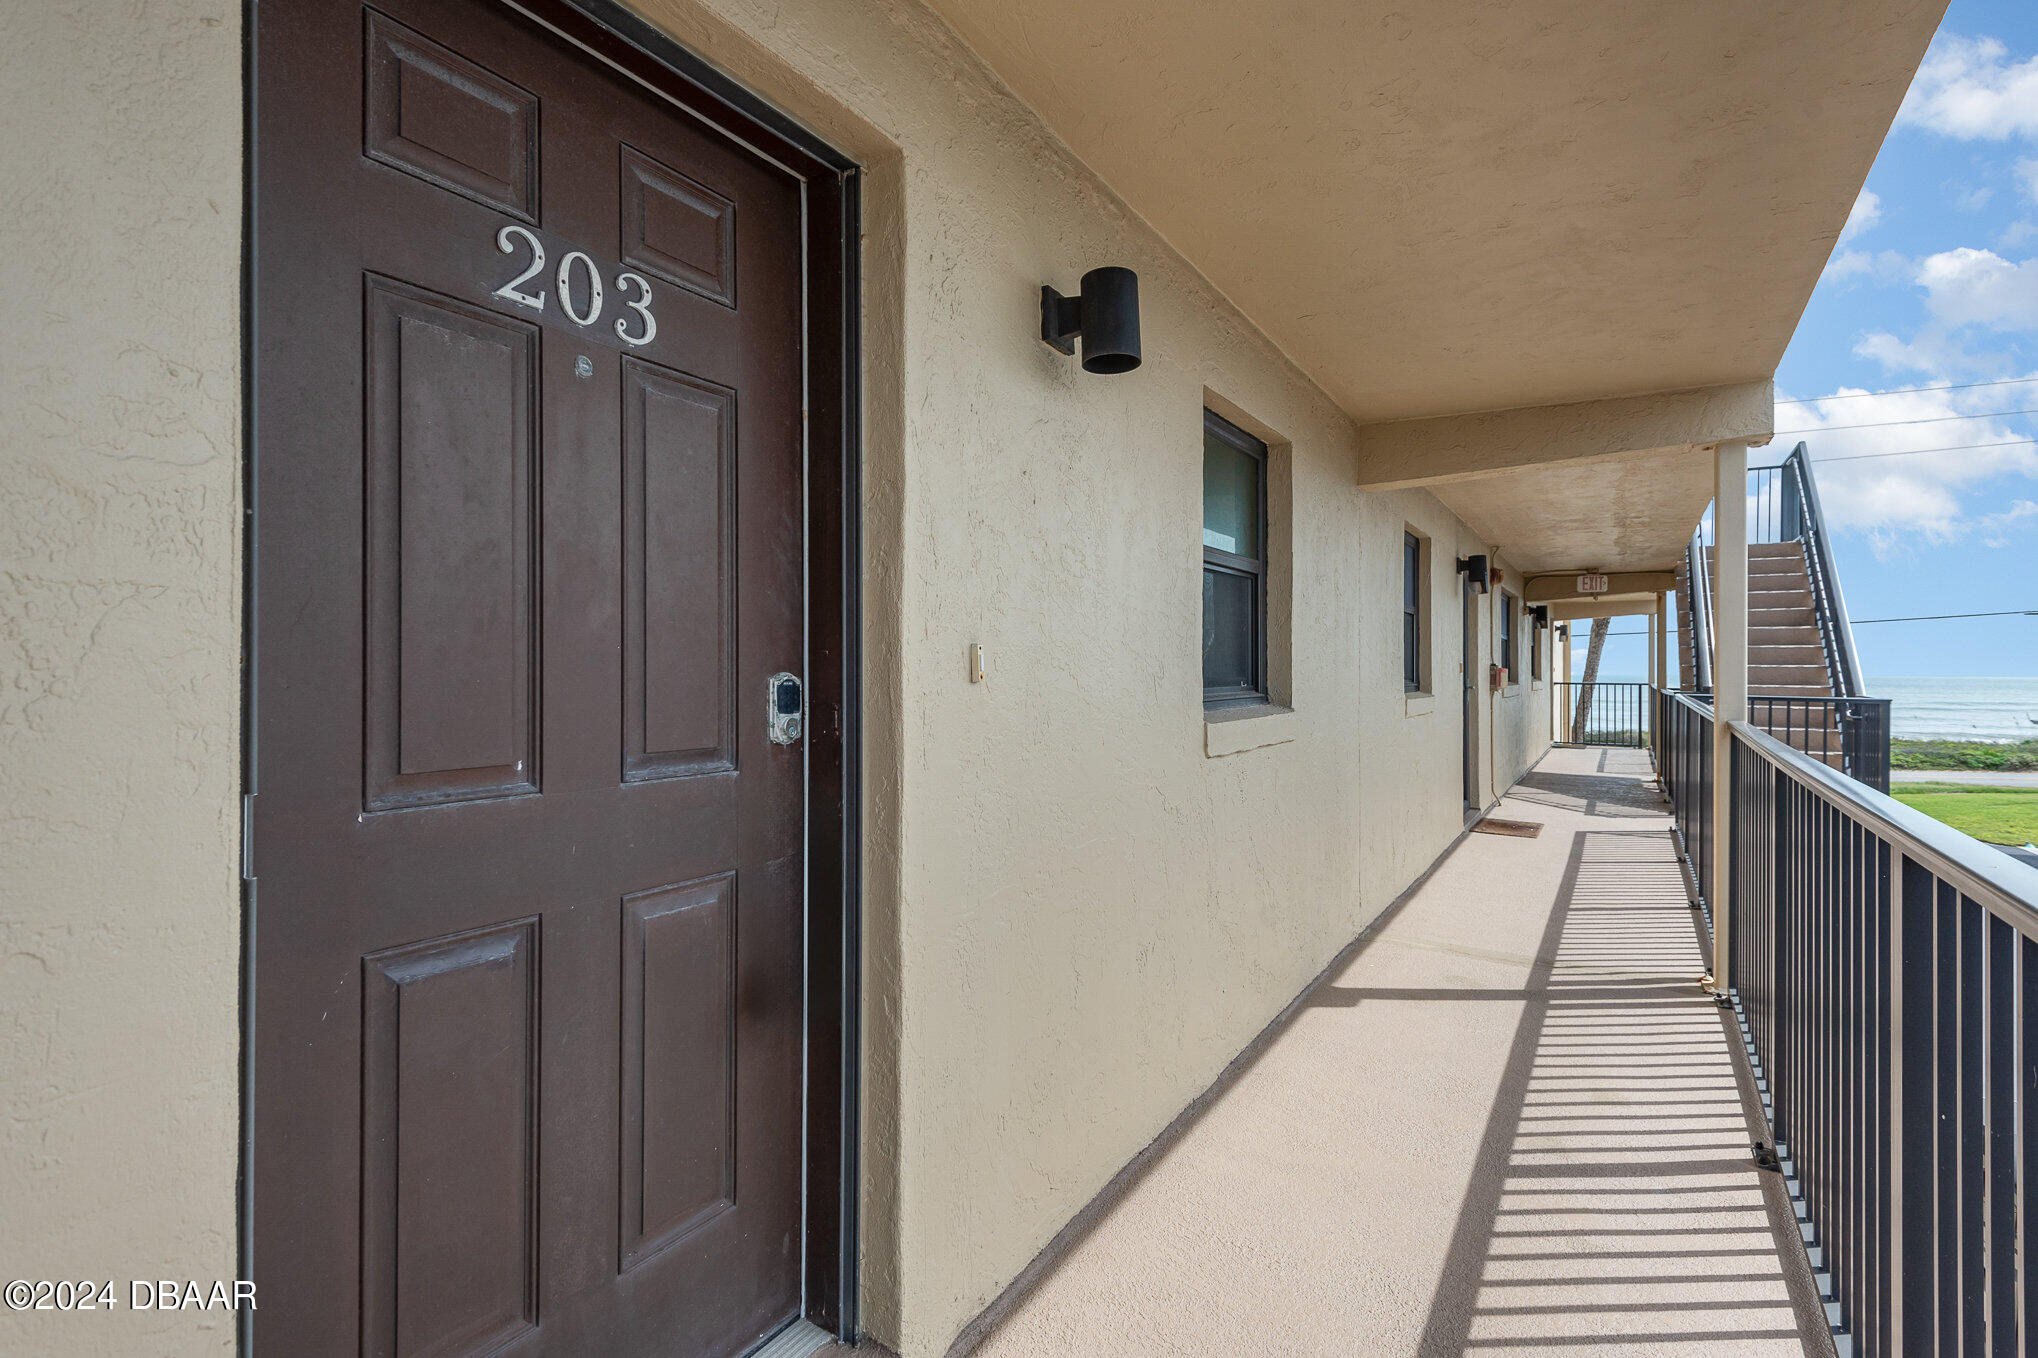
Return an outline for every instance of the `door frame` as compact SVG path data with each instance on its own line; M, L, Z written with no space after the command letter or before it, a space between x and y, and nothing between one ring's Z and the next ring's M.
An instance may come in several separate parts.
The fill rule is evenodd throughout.
M493 0L557 35L671 104L782 167L801 180L806 294L807 757L805 1034L802 1315L852 1344L860 1337L858 1268L861 1088L861 627L861 166L615 0ZM252 1205L248 1189L254 1134L252 1043L257 889L251 834L256 767L257 559L260 454L253 414L260 365L255 332L257 263L256 166L259 150L257 92L259 0L244 0L244 101L242 326L244 462L242 776L241 1158L237 1208L239 1277L251 1277ZM242 1312L239 1347L249 1353L251 1316Z
M1477 786L1478 724L1479 696L1483 687L1479 675L1479 636L1480 624L1479 601L1483 596L1474 588L1468 576L1461 582L1461 667L1462 671L1461 718L1461 768L1463 816L1468 821L1481 813L1482 790Z

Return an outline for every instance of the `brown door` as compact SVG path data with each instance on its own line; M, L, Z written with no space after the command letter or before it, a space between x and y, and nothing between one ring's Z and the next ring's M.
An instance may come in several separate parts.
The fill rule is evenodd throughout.
M770 677L803 671L802 254L799 180L494 0L264 0L257 6L255 748L250 1255L259 1291L255 1351L275 1355L727 1355L741 1353L798 1312L801 1262L803 747L770 739Z

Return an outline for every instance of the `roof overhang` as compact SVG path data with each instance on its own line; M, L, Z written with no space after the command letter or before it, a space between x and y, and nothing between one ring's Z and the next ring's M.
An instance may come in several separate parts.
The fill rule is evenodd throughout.
M928 0L1075 152L1362 423L1754 382L1772 375L1944 10L1944 0L1737 0L1642 5L1629 0L1430 0L1414 5L1368 0Z
M1768 443L1774 425L1773 385L1764 380L1696 390L1370 425L1359 430L1359 479L1363 487L1379 490L1426 486L1513 565L1527 573L1671 570L1713 493L1714 451L1723 440Z
M1656 597L1651 595L1626 598L1611 597L1591 602L1574 602L1549 605L1551 620L1555 622L1642 615L1653 616L1656 612Z
M1366 429L1362 485L1428 485L1522 566L1662 567L1702 510L1710 477L1696 451L1715 439L1767 435L1766 389L1945 7L1945 0L1713 0L1700 4L1636 4L1629 0L1429 0L1416 6L1372 0L927 0L1069 146ZM1563 497L1596 487L1624 498L1597 508L1601 531L1561 511ZM1509 529L1520 497L1544 503L1542 524ZM1582 482L1551 470L1561 462L1608 463ZM1499 439L1504 467L1472 434ZM1070 272L1116 261L1064 260Z

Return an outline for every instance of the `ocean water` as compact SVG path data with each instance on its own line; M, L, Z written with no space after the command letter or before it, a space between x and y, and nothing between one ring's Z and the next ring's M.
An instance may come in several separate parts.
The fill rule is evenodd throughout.
M1892 735L1897 738L2015 741L2038 739L2038 677L1871 677L1865 685L1868 695L1892 699ZM1608 673L1601 675L1602 682L1644 682L1644 676ZM1582 671L1582 666L1574 666L1574 681Z
M1897 738L1926 738L2004 741L2038 739L2038 677L1871 677L1864 686L1870 696L1892 698L1892 735Z

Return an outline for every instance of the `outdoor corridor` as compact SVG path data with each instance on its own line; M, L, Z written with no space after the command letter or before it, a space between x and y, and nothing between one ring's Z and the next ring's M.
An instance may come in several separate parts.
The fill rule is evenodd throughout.
M1493 812L1543 825L1538 838L1468 835L1307 998L1293 1020L975 1351L986 1358L1086 1355L1440 1355L1464 1352L1820 1354L1832 1352L1800 1250L1777 1249L1793 1223L1780 1179L1751 1165L1752 1124L1723 1014L1693 984L1707 966L1646 752L1556 749Z

